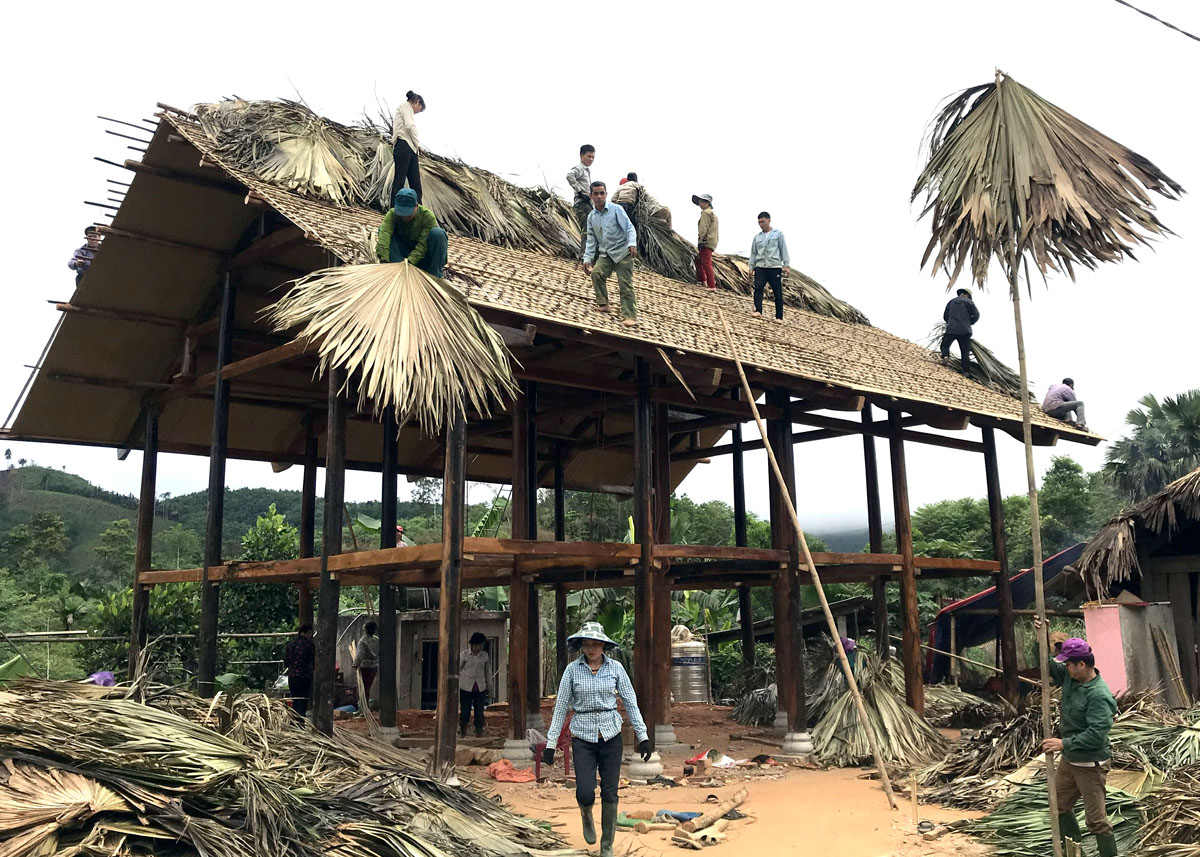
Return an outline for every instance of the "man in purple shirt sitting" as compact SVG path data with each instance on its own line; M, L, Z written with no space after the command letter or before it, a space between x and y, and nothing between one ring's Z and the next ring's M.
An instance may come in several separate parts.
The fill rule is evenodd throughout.
M1069 416L1074 413L1076 428L1087 431L1085 420L1084 403L1077 399L1074 389L1074 381L1070 378L1064 378L1061 384L1052 384L1045 397L1042 408L1047 415L1069 422Z

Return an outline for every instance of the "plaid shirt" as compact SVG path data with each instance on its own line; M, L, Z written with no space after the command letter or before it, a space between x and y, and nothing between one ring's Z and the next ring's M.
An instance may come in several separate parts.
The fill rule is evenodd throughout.
M315 646L311 639L297 635L286 645L284 653L284 662L288 677L312 677L314 670L314 662Z
M593 675L583 654L568 666L561 679L551 725L547 738L549 746L553 747L562 731L568 708L574 712L570 725L572 735L585 741L594 742L611 739L621 731L621 717L616 707L618 698L622 701L639 742L648 738L647 728L639 711L636 695L627 673L621 663L607 656L597 673Z

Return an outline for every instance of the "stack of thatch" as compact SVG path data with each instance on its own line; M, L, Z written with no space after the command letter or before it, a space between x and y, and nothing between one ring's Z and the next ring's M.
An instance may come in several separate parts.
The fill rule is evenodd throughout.
M389 119L379 123L367 118L351 127L320 117L300 102L230 100L194 106L194 112L221 159L267 183L341 206L356 205L383 211L389 205L394 172ZM420 160L424 203L433 209L446 231L500 246L568 258L579 257L580 233L570 204L546 188L522 188L487 171L423 150ZM665 276L694 283L696 247L664 224L648 217L639 220L639 240L645 265ZM783 280L786 304L852 323L870 323L862 313L798 271L788 269ZM718 287L745 294L750 292L750 272L743 257L717 255L714 264Z
M975 728L993 724L1002 718L1004 711L999 705L962 690L958 686L946 684L938 684L925 687L925 715L931 724L940 728Z
M985 386L1003 394L1019 398L1021 388L1019 374L998 359L993 352L976 339L971 338L971 352L974 358L969 364L970 377ZM943 323L938 323L933 329L926 341L926 345L932 349L939 347L947 326ZM960 366L960 355L952 353L953 364L956 369ZM1036 397L1028 389L1025 394L1036 403Z
M254 694L214 706L189 694L162 688L104 689L66 683L23 682L0 694L0 837L6 857L151 854L184 857L318 857L329 853L343 857L504 857L545 853L562 845L557 838L532 822L508 812L477 788L448 786L427 777L412 757L389 746L341 731L329 739L298 723L282 704Z

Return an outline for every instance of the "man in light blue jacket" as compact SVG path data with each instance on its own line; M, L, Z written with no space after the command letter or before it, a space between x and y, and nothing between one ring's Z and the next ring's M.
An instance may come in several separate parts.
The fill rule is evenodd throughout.
M771 227L771 215L763 210L758 216L760 231L753 239L749 258L749 263L753 273L754 303L754 314L762 317L763 299L766 283L771 283L775 304L775 322L783 322L783 299L782 282L783 268L791 265L783 233Z
M608 204L605 182L596 181L591 183L590 197L593 207L586 220L586 243L583 258L583 271L592 277L597 308L606 314L609 309L607 282L612 273L616 271L619 287L622 324L631 327L637 325L637 312L633 286L633 261L637 254L637 234L628 216L620 205Z

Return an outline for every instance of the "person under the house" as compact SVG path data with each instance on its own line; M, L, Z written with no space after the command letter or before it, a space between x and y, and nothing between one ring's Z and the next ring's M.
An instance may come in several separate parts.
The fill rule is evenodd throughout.
M598 622L586 622L577 633L567 639L568 650L582 653L567 666L561 678L546 747L543 751L543 764L553 765L555 748L569 711L573 713L570 723L571 743L576 781L576 800L580 809L584 839L589 845L596 842L593 812L597 771L599 773L602 809L601 822L600 857L613 857L613 844L618 815L618 790L623 749L621 735L622 719L616 703L622 703L637 740L636 751L648 762L652 752L646 725L640 712L635 691L622 664L605 653L617 647Z
M284 662L293 711L302 719L306 717L311 696L314 669L315 649L313 641L313 626L308 622L299 626L296 636L289 641L284 650Z
M365 625L363 634L357 642L355 653L352 662L352 667L357 670L363 686L365 697L359 704L361 710L368 707L370 694L373 683L378 673L380 641L377 635L377 624L373 621L368 621Z
M715 272L713 265L713 257L718 241L718 219L714 212L711 194L692 195L692 202L701 208L701 213L698 225L698 252L696 264L697 282L710 290L716 290Z
M485 722L484 711L487 704L488 690L488 678L490 674L490 658L486 648L486 637L478 631L473 633L469 640L469 648L459 654L460 709L459 726L460 735L465 737L468 723L474 710L474 729L476 737L483 737Z
M851 670L855 668L857 653L857 646L856 641L845 636L840 636L840 643L847 657Z
M957 341L960 350L961 362L961 370L964 375L969 375L969 361L974 323L978 322L980 314L973 301L971 292L965 288L958 288L955 297L948 302L944 310L943 317L946 327L940 343L941 357L943 361L951 360L949 350L951 342Z
M775 321L781 323L783 319L783 298L782 281L783 269L791 265L783 233L771 227L771 215L766 211L761 211L758 216L760 231L754 236L749 256L749 264L753 274L754 314L761 317L763 308L763 298L766 284L771 283L775 305Z
M1068 377L1058 384L1052 384L1048 390L1042 405L1043 411L1049 416L1069 422L1073 414L1077 429L1086 430L1084 403L1077 398L1074 388L1074 380Z
M392 189L392 198L406 184L415 191L417 201L421 202L423 198L419 165L419 145L415 120L415 115L424 111L426 107L423 97L410 90L406 93L405 100L397 109L393 119L392 134L394 166L394 175Z
M76 285L78 285L89 268L101 243L102 235L96 226L92 225L85 228L84 236L86 243L74 251L71 259L68 263L68 267L76 272Z
M1095 666L1095 657L1088 643L1081 638L1069 638L1062 643L1060 651L1048 663L1051 683L1062 688L1060 723L1061 738L1046 738L1041 745L1042 752L1062 753L1062 758L1056 767L1055 786L1057 797L1059 828L1064 841L1069 838L1081 844L1082 836L1074 810L1075 804L1082 798L1087 829L1095 836L1099 857L1117 857L1117 845L1106 811L1106 779L1111 757L1109 735L1117 709L1114 697ZM1039 635L1044 631L1041 620L1035 617L1035 629Z
M597 180L591 184L591 197L593 208L586 221L583 271L592 277L597 308L606 314L609 310L607 281L615 270L617 276L623 325L631 327L637 325L637 311L633 285L633 260L637 255L637 238L635 229L625 212L619 205L608 204L606 184Z
M568 171L566 177L568 185L574 192L573 206L582 241L586 228L587 220L592 210L590 166L594 163L596 152L595 147L589 144L585 144L580 147L580 162Z
M448 239L445 230L439 227L437 219L432 210L418 202L417 192L410 188L404 188L395 193L394 206L384 216L379 228L376 246L376 254L380 262L407 262L436 277L442 277L448 253Z

